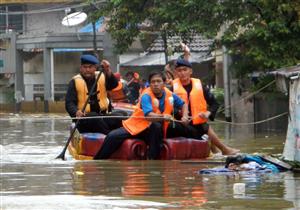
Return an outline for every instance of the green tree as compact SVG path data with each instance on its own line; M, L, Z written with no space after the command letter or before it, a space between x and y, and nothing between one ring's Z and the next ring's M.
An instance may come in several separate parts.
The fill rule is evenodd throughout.
M197 33L215 39L214 48L218 48L224 44L235 59L234 63L237 75L241 75L256 70L270 69L297 64L300 59L300 4L299 0L228 0L120 0L109 0L102 9L96 12L96 17L104 15L110 18L108 24L108 29L116 43L115 47L119 53L125 52L135 39L150 33L167 33L167 36L177 35L181 36L183 40L187 40L193 35Z

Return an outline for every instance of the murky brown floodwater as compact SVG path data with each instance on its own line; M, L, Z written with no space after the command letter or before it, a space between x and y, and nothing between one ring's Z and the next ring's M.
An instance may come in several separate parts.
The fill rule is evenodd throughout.
M89 209L248 209L300 209L300 176L291 172L276 174L226 175L201 175L197 173L200 169L218 166L214 164L187 163L182 161L76 161L67 155L67 161L55 160L56 156L60 153L69 135L68 128L70 121L59 119L46 119L56 117L57 115L18 115L0 114L1 181L1 209L10 210L19 209L32 210L77 209L75 210ZM239 148L246 153L252 153L257 152L271 154L277 154L282 152L285 137L285 133L270 132L262 134L255 134L247 133L245 128L238 127L234 128L225 127L217 123L214 128L226 144ZM242 195L233 195L233 183L246 183L246 193Z

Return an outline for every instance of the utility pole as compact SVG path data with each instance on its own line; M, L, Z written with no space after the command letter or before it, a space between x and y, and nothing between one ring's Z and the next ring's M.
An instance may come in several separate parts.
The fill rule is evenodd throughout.
M94 54L96 57L97 53L97 49L96 36L96 24L94 20L92 21L93 35L93 48Z
M227 48L224 46L222 47L223 53L223 69L224 87L224 95L225 113L225 119L227 122L231 122L232 121L231 116L231 109L230 92L229 74L228 68L229 64L229 57L227 52Z
M167 33L165 29L163 29L162 34L163 43L164 49L165 63L166 65L168 62L168 51L167 53L168 49L167 37Z

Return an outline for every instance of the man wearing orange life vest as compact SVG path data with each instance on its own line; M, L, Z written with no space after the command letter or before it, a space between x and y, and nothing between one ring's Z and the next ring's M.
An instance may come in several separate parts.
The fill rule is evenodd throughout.
M154 72L149 75L149 79L150 87L144 90L143 94L139 100L137 107L129 119L123 121L123 127L112 131L107 135L101 148L94 158L95 159L105 159L109 158L111 154L119 148L126 139L134 137L135 138L139 138L145 141L149 146L148 159L158 159L160 154L160 146L162 142L163 136L166 136L166 131L173 111L173 107L175 107L182 110L183 113L182 122L188 122L187 113L188 115L187 105L175 94L170 91L164 86L165 78L163 74L159 72Z
M108 115L109 109L109 101L107 97L107 91L115 88L118 84L117 80L112 73L109 62L106 60L102 60L101 65L103 68L103 72L100 77L96 86L96 90L92 94L89 101L84 113L81 111L88 97L90 91L93 85L96 81L96 78L99 73L100 72L96 72L99 62L97 58L92 55L86 54L81 56L80 74L75 75L69 83L65 101L65 107L70 116L79 118L82 117L89 116ZM81 119L77 127L80 132L100 132L106 134L113 129L121 126L121 120L97 118L91 119Z
M189 125L178 124L173 128L168 129L168 137L177 136L182 136L192 138L201 139L202 135L207 133L211 141L217 148L221 150L222 154L227 155L237 154L239 150L229 147L222 143L214 132L207 123L208 119L213 121L218 108L218 104L213 96L207 88L202 86L200 79L191 78L192 72L192 65L187 60L183 59L177 59L175 67L175 71L178 78L173 81L173 92L179 96L188 106L190 115L192 119Z
M118 80L118 85L117 87L110 91L109 90L109 95L112 102L128 102L127 96L129 93L129 91L127 85L121 81L121 77L120 73L114 73L115 78Z

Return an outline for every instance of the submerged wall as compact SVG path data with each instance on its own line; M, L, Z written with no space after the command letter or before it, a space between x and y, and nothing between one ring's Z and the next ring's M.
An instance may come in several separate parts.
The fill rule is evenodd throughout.
M21 103L20 112L23 113L44 113L44 101L22 101ZM52 101L47 103L49 103L49 113L66 113L65 109L65 105L64 101ZM16 108L14 103L5 103L7 104L0 103L0 112L16 112Z

